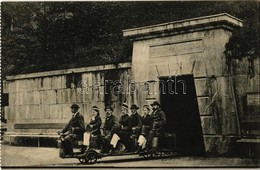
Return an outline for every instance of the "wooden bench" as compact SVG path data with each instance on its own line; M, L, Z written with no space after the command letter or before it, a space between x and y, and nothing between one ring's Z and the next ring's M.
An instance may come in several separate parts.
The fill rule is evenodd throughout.
M56 133L52 133L32 132L8 132L8 131L4 133L4 137L8 137L9 139L9 144L11 144L11 138L20 137L37 138L37 142L38 148L40 145L40 138L51 138L58 139L59 137L60 136ZM14 129L20 130L23 129L57 129L57 131L63 128L67 124L61 123L31 123L27 124L14 124Z
M37 145L39 148L40 144L40 138L53 138L58 139L59 137L60 136L56 133L31 133L27 132L29 133L25 132L6 132L4 136L5 136L9 138L9 144L11 144L11 138L14 137L24 137L37 138Z

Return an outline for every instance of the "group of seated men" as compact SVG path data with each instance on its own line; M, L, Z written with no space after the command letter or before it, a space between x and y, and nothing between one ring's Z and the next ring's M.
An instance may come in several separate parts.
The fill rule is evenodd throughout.
M143 112L142 116L137 112L139 108L137 105L134 104L130 106L131 114L128 114L128 110L129 108L127 104L122 104L121 109L121 115L119 119L113 114L114 109L109 106L105 107L106 118L103 127L103 136L101 132L102 121L99 114L99 109L97 106L93 106L91 109L92 116L85 129L84 117L78 112L79 106L74 103L71 107L71 112L74 114L69 122L61 132L63 134L67 134L63 140L63 145L66 155L73 155L73 149L72 145L73 141L82 139L83 135L86 131L90 131L92 136L96 136L98 142L101 146L103 152L113 152L117 146L118 142L122 143L125 147L125 151L133 151L137 152L144 149L150 149L152 144L153 139L158 132L166 125L166 119L165 114L160 108L160 104L156 101L151 104L152 108L152 112L151 113L149 105L143 105Z

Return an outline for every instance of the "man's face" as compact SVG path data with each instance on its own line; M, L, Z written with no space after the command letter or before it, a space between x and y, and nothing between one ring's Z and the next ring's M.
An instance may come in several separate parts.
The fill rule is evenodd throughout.
M108 109L105 110L107 116L109 117L112 113L112 110Z
M127 109L124 107L122 107L121 110L123 115L127 114Z
M159 106L157 105L153 105L152 108L153 110L157 110Z
M71 111L73 114L77 112L78 110L78 108L71 108Z
M143 112L145 116L146 115L149 113L149 109L147 108L143 108Z
M135 109L131 109L132 114L135 114L137 110Z

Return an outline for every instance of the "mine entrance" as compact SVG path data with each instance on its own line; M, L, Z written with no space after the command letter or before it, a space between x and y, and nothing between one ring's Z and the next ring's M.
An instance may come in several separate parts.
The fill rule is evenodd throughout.
M160 99L162 110L165 111L166 116L167 120L167 131L176 133L176 142L177 150L180 154L190 156L201 156L205 155L205 149L199 112L197 100L194 80L193 75L180 75L182 76L162 77L160 79Z

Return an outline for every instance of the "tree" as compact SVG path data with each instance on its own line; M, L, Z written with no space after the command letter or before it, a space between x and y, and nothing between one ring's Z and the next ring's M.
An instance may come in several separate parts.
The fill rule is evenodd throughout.
M130 40L126 39L122 36L122 30L130 28L150 25L196 17L210 15L225 12L244 20L244 27L235 31L226 48L227 59L251 55L259 55L259 3L256 1L245 2L239 1L208 2L210 1L200 2L196 1L190 2L181 1L135 2L94 2L2 2L2 63L3 71L2 75L7 75L61 69L131 61L132 44Z

